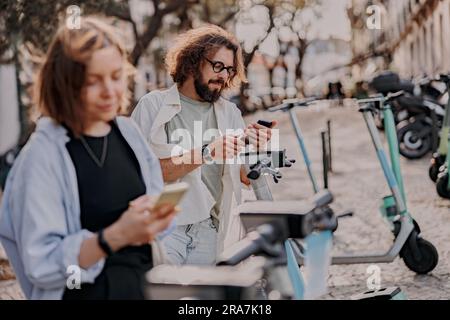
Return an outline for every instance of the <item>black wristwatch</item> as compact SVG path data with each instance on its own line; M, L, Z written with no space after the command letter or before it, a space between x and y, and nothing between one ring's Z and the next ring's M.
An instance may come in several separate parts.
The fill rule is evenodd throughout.
M113 253L113 251L109 245L104 238L104 237L103 233L104 229L101 229L98 233L98 243L100 247L107 255L107 256L111 256Z

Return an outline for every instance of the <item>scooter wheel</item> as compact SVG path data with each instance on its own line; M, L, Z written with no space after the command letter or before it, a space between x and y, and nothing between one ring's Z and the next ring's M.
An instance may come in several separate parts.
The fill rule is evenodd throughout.
M421 131L425 130L425 126L421 124L412 122L414 123L407 123L406 125L402 125L397 129L397 133L399 146L399 151L401 155L409 159L417 159L421 158L427 154L432 148L431 135L426 135L420 139L419 136Z
M439 256L437 251L433 244L426 240L422 238L416 238L417 247L420 252L421 257L418 261L414 256L412 249L408 243L409 241L405 244L402 250L402 257L405 264L410 270L415 272L418 274L426 274L432 271L436 266L439 260Z
M437 163L433 163L429 168L429 175L430 179L435 183L438 177L439 171L439 167Z
M446 157L441 155L434 154L432 160L431 159L431 164L429 168L429 176L432 181L435 182L437 181L438 175L439 175L441 166L445 163Z
M439 176L436 183L436 189L439 196L446 199L450 199L450 191L446 188L448 188L448 181L449 177L448 174L444 174L440 176Z

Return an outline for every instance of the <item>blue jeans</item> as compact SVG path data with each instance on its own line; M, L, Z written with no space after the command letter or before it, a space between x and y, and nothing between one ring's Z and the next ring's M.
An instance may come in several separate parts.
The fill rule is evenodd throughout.
M177 265L182 265L186 264L193 265L211 265L215 264L216 258L217 230L213 223L212 218L207 219L195 224L177 226L173 231L162 240L163 245L170 263Z

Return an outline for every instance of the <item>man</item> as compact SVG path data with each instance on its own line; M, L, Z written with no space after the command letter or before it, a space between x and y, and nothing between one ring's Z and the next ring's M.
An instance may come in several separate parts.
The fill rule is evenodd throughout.
M181 204L181 212L177 218L177 228L164 241L163 246L171 263L178 264L213 264L217 256L227 245L239 240L243 232L238 216L231 214L232 207L241 202L241 183L250 184L241 165L235 161L246 140L256 147L261 147L271 138L271 130L256 124L251 124L246 128L241 114L236 105L220 97L223 91L238 85L246 79L244 71L242 52L238 42L233 35L216 26L210 25L188 31L180 36L166 55L166 66L175 83L169 90L152 92L142 97L132 115L140 127L155 153L159 157L165 182L185 181L190 184L190 189ZM241 130L241 136L232 130Z

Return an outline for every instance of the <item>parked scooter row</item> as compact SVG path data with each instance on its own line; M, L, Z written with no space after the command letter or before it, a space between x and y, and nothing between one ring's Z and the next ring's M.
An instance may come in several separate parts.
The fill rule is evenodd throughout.
M429 173L430 179L436 183L436 190L439 196L450 200L450 193L449 172L448 172L450 156L448 147L450 142L449 136L450 122L450 98L447 103L441 129L439 135L439 147L433 155L429 169ZM446 84L448 93L450 91L450 75L441 75L440 78Z
M362 113L373 142L378 158L391 194L382 199L381 212L390 224L394 237L394 242L392 246L386 253L380 254L369 253L337 257L332 258L332 264L384 263L392 262L399 254L409 269L419 274L425 274L434 269L438 261L438 254L434 246L429 242L420 237L420 229L407 207L407 199L400 167L398 142L396 133L394 117L391 106L393 102L404 96L404 91L389 94L385 97L381 96L358 101ZM314 192L318 192L312 167L294 108L299 107L306 107L314 102L312 98L303 100L288 100L281 105L268 110L275 111L281 110L289 113L292 125L296 134L313 188ZM388 161L381 142L380 135L375 126L375 118L379 113L383 113L384 125L389 146L390 162Z
M386 253L356 253L344 256L331 256L332 234L337 229L337 217L330 206L334 196L327 190L319 191L295 109L297 107L307 107L314 102L313 99L301 100L290 100L270 110L288 112L297 137L312 185L315 196L313 201L277 201L273 199L270 189L265 179L266 174L277 180L281 178L279 168L290 167L294 161L286 159L285 151L271 151L265 155L257 154L257 163L247 166L248 176L251 180L257 201L246 203L240 206L239 211L248 232L248 236L224 252L216 267L170 267L166 270L160 267L153 269L147 276L146 289L149 298L240 299L294 299L313 298L325 292L328 264L348 264L391 263L399 255L409 269L419 274L430 273L438 264L438 252L432 244L421 237L421 231L417 223L413 218L407 205L407 199L400 167L398 143L391 104L405 93L401 92L358 101L379 161L391 193L382 199L381 212L390 224L394 240L392 245ZM363 299L372 298L403 299L404 295L399 288L395 287L375 292L365 292L357 297ZM386 156L374 119L378 113L383 113L390 157ZM173 274L183 275L174 279ZM215 276L203 277L207 273Z
M439 131L442 125L445 112L445 105L448 98L447 82L448 78L442 76L435 79L426 77L416 81L415 83L407 80L401 80L395 73L383 73L373 79L370 85L376 92L384 95L402 90L405 94L392 101L392 109L397 130L400 154L409 159L418 159L423 157L430 152L434 152L437 148L439 143ZM382 120L381 114L377 126L383 130Z
M409 159L416 159L421 158L430 152L433 152L428 174L431 180L436 183L436 190L438 195L443 198L450 199L449 161L450 157L449 151L450 115L450 101L449 97L450 89L450 75L442 74L434 78L425 77L419 80L414 84L410 81L400 80L396 74L390 73L383 73L372 80L371 87L381 94L385 95L396 90L400 89L405 93L392 101L391 104L396 126L400 154ZM385 128L378 124L379 129Z

